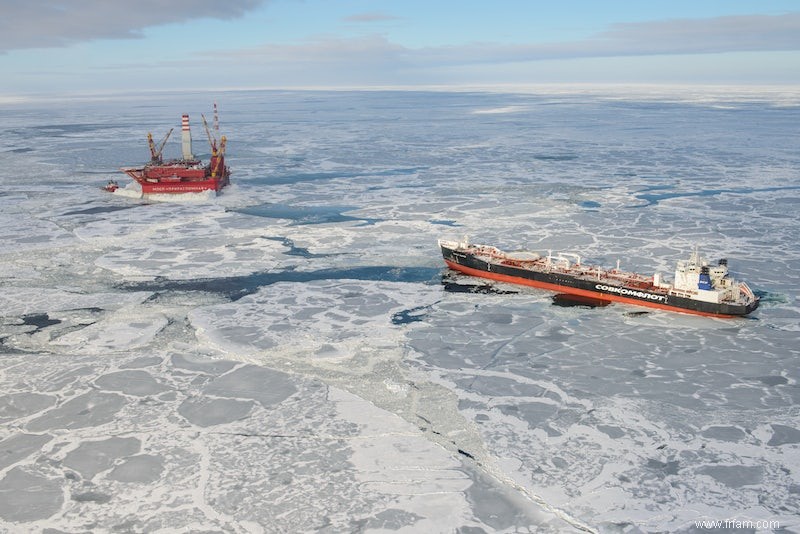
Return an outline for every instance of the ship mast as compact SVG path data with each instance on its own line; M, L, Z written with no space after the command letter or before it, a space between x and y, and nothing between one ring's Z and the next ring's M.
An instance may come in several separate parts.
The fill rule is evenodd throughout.
M219 132L219 125L218 110L216 101L214 101L213 104L213 127L215 131L215 132Z

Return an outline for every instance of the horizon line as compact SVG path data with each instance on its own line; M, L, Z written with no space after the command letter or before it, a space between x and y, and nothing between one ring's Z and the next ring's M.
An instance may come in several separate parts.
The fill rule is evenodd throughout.
M227 92L272 92L283 91L306 92L451 92L473 92L523 94L594 94L598 96L605 92L620 96L622 90L641 91L628 96L656 96L652 91L662 91L661 96L675 95L688 90L713 93L717 97L724 96L719 92L727 90L750 95L794 92L800 101L800 83L734 83L636 82L543 82L536 83L454 84L360 85L306 85L227 87L192 89L112 89L104 91L75 91L60 94L49 92L0 94L0 104L12 105L33 102L50 102L73 100L113 99L138 95L222 93Z

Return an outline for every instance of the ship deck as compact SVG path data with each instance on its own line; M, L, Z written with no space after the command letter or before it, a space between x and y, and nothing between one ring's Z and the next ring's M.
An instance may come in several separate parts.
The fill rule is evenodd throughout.
M654 285L652 277L630 272L613 269L609 270L594 266L585 266L581 264L571 265L567 267L557 261L548 261L548 257L541 257L537 259L520 259L514 258L500 251L480 250L482 251L472 253L475 257L491 264L528 270L534 272L553 274L560 274L584 280L616 285L634 289L644 290L667 295L668 289Z

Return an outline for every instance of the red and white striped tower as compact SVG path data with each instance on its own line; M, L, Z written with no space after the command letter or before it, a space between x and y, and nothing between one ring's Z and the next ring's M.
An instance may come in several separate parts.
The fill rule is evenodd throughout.
M189 114L183 114L182 119L182 155L184 160L190 160L194 159L192 152L192 144L191 133L189 123Z

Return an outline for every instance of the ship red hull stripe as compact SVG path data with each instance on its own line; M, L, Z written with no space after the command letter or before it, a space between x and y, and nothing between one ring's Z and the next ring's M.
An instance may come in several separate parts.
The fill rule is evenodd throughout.
M737 317L732 315L702 312L648 301L628 298L619 295L574 288L496 273L489 271L484 271L464 266L445 259L446 264L452 269L468 275L519 285L524 285L557 292L593 298L598 298L605 301L618 302L690 314L713 317L730 318Z
M143 180L139 182L142 187L143 194L164 193L176 193L201 192L209 190L218 192L221 188L220 182L216 180L209 180L194 182L179 182L171 183L165 182L149 183Z

